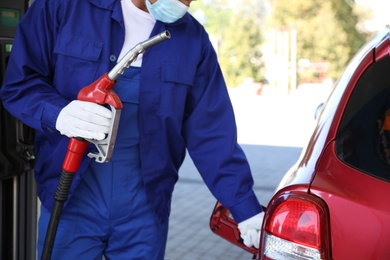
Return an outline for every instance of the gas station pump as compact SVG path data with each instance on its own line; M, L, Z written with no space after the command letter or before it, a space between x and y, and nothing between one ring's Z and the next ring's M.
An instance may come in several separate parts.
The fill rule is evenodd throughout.
M0 101L0 259L36 259L36 253L37 200L35 184L33 173L33 164L35 159L33 145L34 131L15 118L6 111ZM1 0L0 5L0 85L2 84L7 64L8 59L12 49L13 38L15 34L17 25L27 9L31 1L25 0Z

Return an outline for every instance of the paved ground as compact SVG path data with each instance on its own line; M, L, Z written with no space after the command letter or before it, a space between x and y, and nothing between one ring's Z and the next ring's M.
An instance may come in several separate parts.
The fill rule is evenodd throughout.
M252 91L234 90L230 92L237 120L239 137L238 139L246 154L251 166L255 181L255 191L263 205L267 205L276 187L286 170L290 168L298 158L304 145L309 137L314 125L314 112L323 95L318 95L319 90L309 87L289 96L275 96L271 95L255 96ZM170 228L166 253L166 259L173 260L194 259L198 260L230 259L251 259L252 255L215 235L209 230L209 219L216 201L203 183L190 158L188 156L180 172L180 178L173 195L172 211L170 221Z

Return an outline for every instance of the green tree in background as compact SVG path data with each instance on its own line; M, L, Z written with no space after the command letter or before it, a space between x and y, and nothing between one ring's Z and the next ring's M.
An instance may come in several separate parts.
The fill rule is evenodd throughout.
M220 60L231 86L236 86L243 82L245 78L250 77L257 81L262 81L264 64L262 57L262 51L261 49L263 41L262 31L265 29L263 20L265 15L262 5L262 1L257 0L240 0L242 1L237 1L236 6L230 20L230 28L223 31L221 43L219 50L220 52Z
M355 2L352 0L331 0L332 10L334 11L336 20L341 29L346 33L347 42L350 46L350 50L349 57L352 58L360 48L366 41L369 35L358 30L357 26L359 22L362 18L358 16L358 11L357 13Z
M227 83L228 87L234 87L242 83L244 79L250 77L257 81L262 80L264 64L263 64L261 48L263 41L262 31L264 31L265 7L263 0L215 0L211 1L203 0L205 1L193 2L192 7L192 13L205 27L213 39L219 56L219 61Z
M354 2L346 0L314 0L310 1L304 0L271 0L272 12L272 25L276 27L289 26L294 26L297 30L297 59L322 60L327 60L331 63L327 76L336 79L338 78L348 62L367 39L367 35L357 30L356 26L359 20L357 15L354 14Z

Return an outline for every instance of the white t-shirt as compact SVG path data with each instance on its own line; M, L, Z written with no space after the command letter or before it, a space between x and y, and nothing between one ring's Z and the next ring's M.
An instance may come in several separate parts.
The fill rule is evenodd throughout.
M125 54L131 49L139 43L149 38L156 21L154 17L147 12L140 9L133 4L132 0L121 0L122 10L124 19L125 29L125 38L123 47L119 56L118 61L120 61ZM131 65L132 66L141 67L142 63L142 53L137 58Z

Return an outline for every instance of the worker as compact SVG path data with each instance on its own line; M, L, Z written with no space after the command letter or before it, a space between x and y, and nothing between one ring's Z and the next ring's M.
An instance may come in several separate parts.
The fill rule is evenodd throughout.
M117 93L123 104L116 143L111 161L99 164L85 155L77 171L61 215L52 255L52 259L101 259L103 255L108 259L164 259L172 193L187 150L209 189L222 204L229 208L239 227L245 244L257 246L264 213L254 192L252 174L244 153L237 143L236 126L232 107L216 55L206 31L187 11L192 0L35 0L22 19L18 27L0 95L6 109L23 122L36 130L35 147L38 157L35 168L38 195L42 204L38 227L38 254L40 258L53 203L53 199L70 136L99 140L104 139L109 131L112 115L110 108L89 102L76 100L80 89L90 84L114 67L124 54L136 44L166 30L172 35L170 39L150 48L120 76L113 90ZM88 153L97 149L91 143Z

